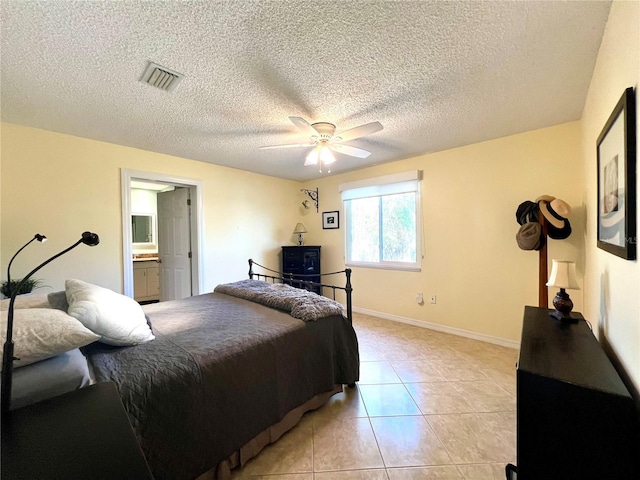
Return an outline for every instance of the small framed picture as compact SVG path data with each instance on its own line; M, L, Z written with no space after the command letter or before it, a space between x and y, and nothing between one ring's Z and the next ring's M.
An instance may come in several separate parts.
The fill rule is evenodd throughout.
M323 212L322 215L323 229L339 229L339 211L331 211L329 212Z

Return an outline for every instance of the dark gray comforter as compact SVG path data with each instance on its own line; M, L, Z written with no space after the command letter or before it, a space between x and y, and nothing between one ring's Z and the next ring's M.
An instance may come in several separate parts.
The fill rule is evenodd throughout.
M220 293L212 293L185 299L144 306L156 337L154 341L133 347L95 347L88 353L97 381L112 381L116 383L132 424L156 479L193 479L225 459L259 433L282 419L285 414L317 394L332 390L336 383L350 384L358 380L359 361L356 335L349 321L340 316L332 316L313 322L303 322L280 311Z

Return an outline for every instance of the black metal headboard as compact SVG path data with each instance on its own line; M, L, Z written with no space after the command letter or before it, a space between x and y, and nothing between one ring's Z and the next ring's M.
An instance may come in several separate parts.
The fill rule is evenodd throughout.
M340 271L322 274L304 275L306 274L293 274L285 273L270 269L250 259L249 260L249 278L259 280L270 281L273 283L284 283L308 290L312 291L316 288L320 288L320 291L324 293L324 289L331 289L333 301L336 299L336 290L341 290L345 292L346 296L346 303L347 317L352 323L352 293L353 289L351 283L351 268ZM324 277L332 275L337 275L345 273L346 281L345 286L339 286L304 279L310 277ZM269 274L254 272L253 269L254 265L268 272L272 272Z

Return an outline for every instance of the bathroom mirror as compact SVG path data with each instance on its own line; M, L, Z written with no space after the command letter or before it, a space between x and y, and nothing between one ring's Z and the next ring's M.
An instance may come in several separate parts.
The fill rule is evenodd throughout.
M132 240L134 244L150 245L155 244L155 220L153 215L133 214L132 217Z

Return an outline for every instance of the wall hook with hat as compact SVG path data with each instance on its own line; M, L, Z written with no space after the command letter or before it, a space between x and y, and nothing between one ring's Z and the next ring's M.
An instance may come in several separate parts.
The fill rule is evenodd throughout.
M568 218L571 212L571 208L568 203L558 198L548 195L541 195L534 201L526 201L521 203L516 210L516 219L520 227L516 235L516 240L519 247L524 250L534 250L539 252L539 307L548 308L548 289L546 285L548 277L548 270L547 237L553 239L560 240L568 238L572 232L570 222Z
M541 225L539 222L539 208L537 204L531 201L525 201L519 205L516 214L516 219L520 227L516 235L516 240L519 247L524 250L541 250L546 242L546 238L543 234Z

